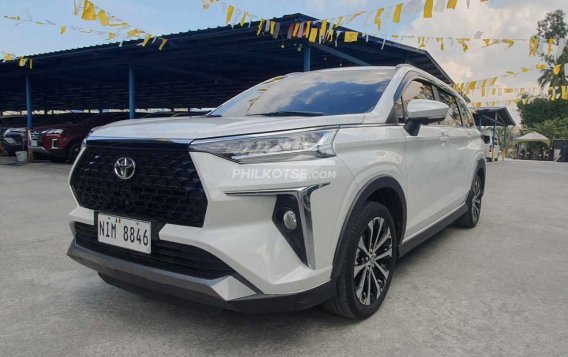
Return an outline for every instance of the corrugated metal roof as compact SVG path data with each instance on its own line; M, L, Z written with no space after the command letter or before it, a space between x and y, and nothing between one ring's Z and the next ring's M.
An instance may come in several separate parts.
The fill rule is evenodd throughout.
M136 73L137 102L139 108L158 107L215 107L232 96L253 85L276 75L303 70L303 49L310 44L304 39L274 39L268 35L256 36L257 22L253 22L251 27L224 26L164 35L169 41L163 51L158 51L156 43L143 47L139 46L141 40L126 41L119 47L118 42L44 53L31 56L34 61L34 70L25 70L13 62L0 64L0 110L25 110L24 89L24 77L26 73L30 76L33 89L33 107L39 109L126 108L128 101L128 66L134 66ZM351 43L323 44L312 48L312 69L317 69L353 65L353 59L374 65L394 65L408 62L451 84L451 79L426 51L402 44L370 36L368 40ZM293 14L273 19L285 26L297 22L318 20L302 14ZM342 59L336 57L337 51L346 56Z

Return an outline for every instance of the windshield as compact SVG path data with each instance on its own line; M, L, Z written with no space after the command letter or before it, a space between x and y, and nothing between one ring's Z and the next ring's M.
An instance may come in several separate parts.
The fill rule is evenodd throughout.
M306 116L354 114L366 113L372 110L377 104L382 94L395 73L394 69L376 69L360 70L349 70L319 71L292 74L274 78L253 87L228 101L208 115L213 116L223 116L238 117L255 115L260 116L292 116L297 115Z

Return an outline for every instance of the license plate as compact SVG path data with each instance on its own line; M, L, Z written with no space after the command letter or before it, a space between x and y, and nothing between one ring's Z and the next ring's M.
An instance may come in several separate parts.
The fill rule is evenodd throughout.
M97 221L98 237L99 242L111 245L144 253L151 254L151 223L147 222L99 213Z
M38 146L38 140L31 140L31 146Z

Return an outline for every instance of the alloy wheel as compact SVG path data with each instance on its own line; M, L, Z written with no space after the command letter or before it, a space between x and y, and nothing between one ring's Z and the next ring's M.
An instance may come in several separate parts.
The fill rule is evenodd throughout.
M390 229L383 218L376 217L368 222L367 226L361 236L356 250L353 276L355 284L355 291L357 298L362 305L370 305L378 300L385 287L392 267L393 245L393 241Z
M479 219L481 207L481 198L482 200L481 191L481 184L479 180L475 180L472 190L472 200L471 204L472 216L474 222L475 222Z

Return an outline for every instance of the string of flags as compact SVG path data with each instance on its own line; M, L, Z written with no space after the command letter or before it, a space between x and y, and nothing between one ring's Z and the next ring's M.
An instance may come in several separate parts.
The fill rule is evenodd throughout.
M498 104L503 105L512 105L520 103L527 104L538 98L547 98L552 101L561 100L568 100L568 86L558 86L554 87L549 87L546 95L532 95L532 96L525 94L522 98L512 99L497 100L483 101L473 101L468 105L473 108L490 107L494 107Z
M17 61L19 67L25 67L31 69L33 68L33 60L29 58L21 56L18 56L12 53L1 51L0 50L0 55L2 62L6 63L7 62Z
M568 64L557 64L552 67L545 63L535 64L534 67L523 67L518 71L509 70L504 74L466 82L458 82L453 84L454 90L469 95L473 91L477 89L486 90L489 88L493 87L499 78L515 77L520 74L536 70L545 70L550 69L555 76L559 76L563 69L568 69ZM566 75L568 75L565 70Z
M4 15L3 18L9 20L14 21L16 25L19 25L25 23L37 25L42 26L52 26L57 28L60 35L62 35L70 31L89 34L95 34L100 36L104 36L112 39L112 35L110 35L110 32L104 31L99 31L91 29L61 24L58 24L48 19L37 20L33 18L27 13L26 16L14 15Z
M168 39L155 35L132 25L125 21L111 14L107 11L95 5L92 1L86 0L74 0L74 5L73 14L80 17L83 21L98 21L100 25L112 28L117 30L108 33L108 40L115 39L121 35L131 39L141 38L143 40L140 44L143 48L151 42L154 43L157 41L161 42L158 47L161 51L167 43Z
M281 36L288 39L304 37L311 42L333 42L337 45L339 39L346 43L361 41L368 42L369 36L373 35L398 41L412 40L417 41L417 48L425 48L432 44L443 52L450 45L451 47L458 46L465 53L469 52L472 43L478 43L481 48L487 48L498 45L503 45L510 48L520 43L529 44L528 53L529 57L533 57L540 53L559 58L567 44L566 39L547 39L534 36L529 38L503 38L485 37L483 32L479 31L472 37L428 36L413 34L408 35L360 32L356 31L342 31L338 28L366 15L367 19L364 23L368 24L372 21L380 32L382 24L392 18L393 23L399 23L402 11L415 14L423 7L423 18L432 18L432 11L442 12L446 10L452 10L456 8L458 0L437 0L434 8L434 0L408 0L389 7L385 7L374 10L363 10L350 14L317 21L307 21L289 25L287 30L282 28L282 24L272 20L259 17L247 10L241 9L227 3L222 0L201 0L205 10L217 3L222 5L225 16L225 23L232 26L248 24L250 27L252 21L260 20L257 35L270 33L275 39ZM469 9L470 0L467 4Z

